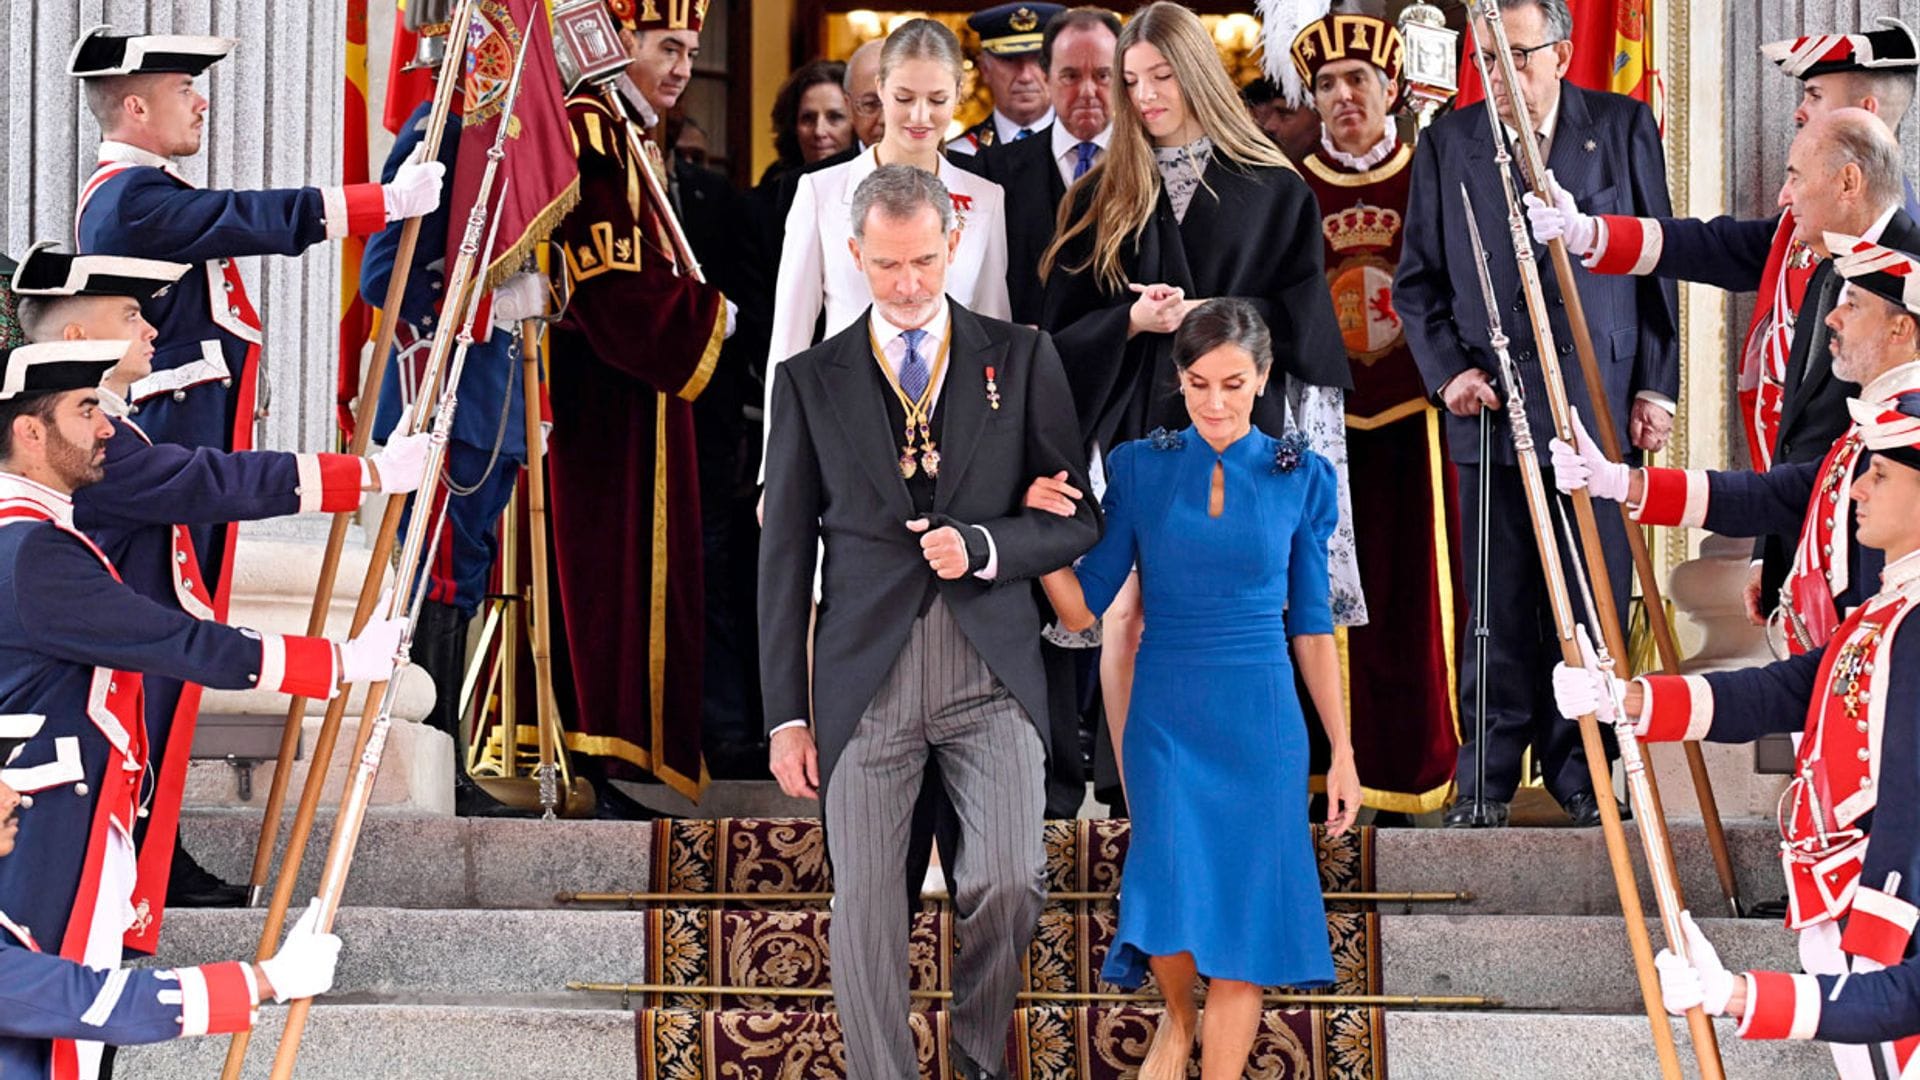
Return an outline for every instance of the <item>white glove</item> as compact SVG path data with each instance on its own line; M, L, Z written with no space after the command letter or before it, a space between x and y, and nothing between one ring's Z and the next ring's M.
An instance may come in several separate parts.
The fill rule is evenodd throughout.
M445 166L438 161L416 162L409 161L397 170L393 181L383 186L386 217L389 222L426 215L436 209L440 204Z
M416 490L422 481L432 440L431 433L408 434L403 426L397 426L384 447L369 457L370 462L377 472L380 493L384 495L406 494Z
M270 984L276 1002L316 997L325 993L332 987L342 941L337 935L320 932L321 901L315 897L273 957L260 962L259 966Z
M723 339L730 339L737 329L738 307L732 300L723 298L726 313Z
M1625 502L1630 492L1631 468L1625 464L1608 460L1587 433L1576 409L1572 418L1578 449L1557 438L1550 440L1550 456L1555 485L1562 493L1569 494L1581 488L1587 489L1593 498Z
M1733 989L1735 976L1723 966L1715 949L1700 930L1689 911L1682 911L1681 918L1690 960L1663 948L1655 958L1660 979L1664 1006L1670 1014L1680 1015L1697 1005L1711 1016L1723 1016Z
M517 329L519 323L527 319L542 317L547 313L549 289L545 276L534 272L519 272L510 277L492 292L492 321L495 326L507 329Z
M342 669L342 682L349 685L378 683L389 681L397 665L398 653L404 627L404 619L377 617L369 622L357 637L338 645ZM389 605L389 597L383 595L379 610L385 610Z
M1548 204L1530 191L1523 195L1534 238L1543 245L1555 239L1563 239L1570 253L1583 258L1594 254L1599 234L1599 223L1594 217L1580 212L1572 196L1558 185L1550 169L1547 174L1548 192L1554 202Z
M1603 728L1616 722L1615 703L1624 692L1624 682L1603 669L1585 634L1581 633L1576 636L1584 662L1580 667L1558 662L1553 670L1552 681L1555 703L1562 716L1572 719L1591 714Z

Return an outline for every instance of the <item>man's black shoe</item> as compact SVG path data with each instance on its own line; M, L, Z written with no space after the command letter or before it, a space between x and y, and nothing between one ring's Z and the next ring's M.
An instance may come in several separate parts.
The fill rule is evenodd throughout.
M248 891L244 886L229 884L202 868L184 848L176 842L168 882L166 904L173 908L215 908L244 906Z
M673 816L644 805L622 791L611 781L601 779L594 782L597 800L594 818L600 820L649 821Z
M1509 820L1509 806L1507 802L1462 796L1447 811L1443 817L1443 826L1449 828L1494 828L1507 827Z
M1002 1062L1002 1071L990 1071L970 1058L957 1042L949 1040L949 1054L953 1075L960 1080L1003 1080L1007 1076Z
M1563 808L1574 827L1594 827L1600 825L1602 821L1597 801L1593 793L1584 791L1573 794L1562 803ZM1617 803L1620 818L1623 822L1632 820L1631 810L1624 804Z

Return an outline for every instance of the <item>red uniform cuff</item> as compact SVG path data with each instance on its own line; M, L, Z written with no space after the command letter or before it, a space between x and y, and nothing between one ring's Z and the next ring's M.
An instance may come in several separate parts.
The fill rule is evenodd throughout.
M262 634L262 658L258 684L261 689L324 700L332 696L338 681L333 643L326 638L306 637L285 637L275 634Z
M387 224L384 189L380 184L364 183L322 189L327 235L330 240L347 236L372 235Z
M1664 237L1662 229L1657 219L1614 215L1601 215L1597 217L1601 227L1601 246L1588 263L1594 273L1618 275L1646 275L1652 273L1662 254Z
M1707 513L1710 489L1707 473L1703 470L1687 470L1667 468L1646 468L1642 470L1645 485L1643 497L1634 516L1639 524L1691 527L1703 527Z
M1746 972L1747 988L1746 1012L1738 1031L1742 1037L1752 1039L1813 1039L1818 1027L1821 1004L1820 986L1816 976L1762 971Z
M1881 890L1860 887L1856 892L1840 943L1842 952L1870 960L1884 967L1892 967L1902 962L1920 912L1913 904Z
M303 513L351 511L358 508L362 500L362 459L352 455L323 453L296 455L299 483L296 492L299 498L299 511Z
M1712 688L1703 677L1695 676L1648 675L1635 680L1643 687L1644 701L1637 733L1642 740L1651 742L1696 741L1705 737L1711 728L1713 713Z
M251 1029L254 1020L255 998L252 982L243 964L235 961L174 970L180 986L182 1036L234 1033Z

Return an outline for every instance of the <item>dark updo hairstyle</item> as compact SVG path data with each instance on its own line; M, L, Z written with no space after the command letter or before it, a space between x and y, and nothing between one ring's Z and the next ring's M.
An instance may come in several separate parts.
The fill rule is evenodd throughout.
M804 164L804 155L799 141L798 120L802 98L808 90L817 85L830 83L844 91L845 65L842 61L814 60L797 68L779 88L771 112L775 133L775 148L779 164L796 168Z
M1242 298L1225 297L1207 300L1187 315L1175 334L1172 348L1174 364L1183 372L1199 358L1223 346L1236 346L1249 354L1259 374L1264 375L1270 370L1273 360L1272 341L1269 329L1253 304Z

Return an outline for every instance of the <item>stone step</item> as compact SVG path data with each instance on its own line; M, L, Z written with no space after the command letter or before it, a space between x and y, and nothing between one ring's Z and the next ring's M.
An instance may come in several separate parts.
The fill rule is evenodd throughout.
M635 1074L634 1015L619 1009L508 1008L451 1004L323 1004L312 1010L294 1076L319 1080L464 1080L511 1076L519 1080L566 1080L581 1076L616 1078ZM1657 1064L1644 1017L1492 1012L1389 1012L1386 1027L1388 1071L1395 1080L1452 1080L1470 1077L1551 1077L1555 1080L1606 1080L1657 1075ZM1716 1023L1728 1077L1818 1077L1832 1075L1826 1049L1813 1043L1746 1042L1735 1037L1731 1022ZM156 1080L192 1080L217 1075L227 1047L225 1038L201 1038L127 1049L119 1058L119 1075ZM251 1041L245 1076L266 1076L285 1010L268 1006ZM1689 1076L1694 1065L1682 1024L1673 1024Z
M349 1000L415 1000L450 994L489 995L521 1004L543 1001L591 1005L618 1000L616 995L568 994L567 982L639 982L645 979L647 917L636 912L430 910L350 907L343 910L336 926L346 944L334 995ZM1631 1015L1641 1008L1622 923L1618 918L1575 916L1386 916L1380 922L1384 993L1488 996L1513 1009ZM171 914L157 962L170 965L202 963L250 955L257 942L262 913L230 910L186 910ZM1795 969L1793 937L1772 921L1706 919L1701 923L1731 969ZM1656 947L1662 941L1657 927L1650 928Z
M455 818L388 812L369 815L349 880L346 901L350 905L428 908L554 908L558 891L628 891L647 887L652 829L646 823ZM1377 889L1389 891L1470 891L1474 898L1467 903L1387 906L1382 909L1408 914L1523 915L1608 915L1620 912L1599 829L1514 828L1501 830L1380 829L1376 834ZM208 869L229 880L245 881L259 829L259 814L242 810L193 810L183 816L183 843ZM1743 819L1727 826L1743 898L1749 903L1783 895L1773 824ZM1727 914L1700 825L1676 821L1670 829L1685 895L1702 918ZM331 811L322 814L305 855L300 896L311 893L331 834ZM1647 914L1655 911L1643 868L1638 871ZM1638 835L1629 844L1640 867Z

